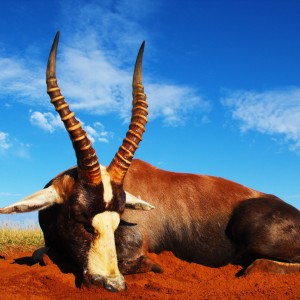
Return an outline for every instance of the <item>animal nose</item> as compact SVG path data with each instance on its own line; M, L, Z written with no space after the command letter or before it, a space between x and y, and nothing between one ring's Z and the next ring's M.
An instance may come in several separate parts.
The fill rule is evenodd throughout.
M110 284L104 284L104 288L109 291L111 292L115 292L127 290L127 286L125 282L124 281L124 285L123 286L118 288L118 289Z
M127 288L123 275L119 274L118 276L114 276L104 277L100 275L85 275L84 278L84 284L89 287L92 286L104 287L107 290L112 292L116 292L126 290Z

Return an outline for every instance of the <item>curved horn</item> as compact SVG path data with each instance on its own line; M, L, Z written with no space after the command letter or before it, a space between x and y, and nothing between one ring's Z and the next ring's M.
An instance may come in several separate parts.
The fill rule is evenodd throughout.
M59 32L57 32L49 56L46 74L47 92L49 95L52 103L59 114L70 136L77 159L79 178L92 184L99 184L101 181L101 173L98 159L90 141L87 136L86 132L82 129L81 124L75 117L74 112L70 111L69 106L64 97L60 94L60 89L57 84L56 73L56 59L59 37Z
M148 111L147 109L148 105L146 101L146 96L144 92L144 88L142 84L142 61L144 49L145 42L143 42L140 48L136 61L133 78L133 104L131 122L125 138L121 146L107 169L110 175L112 181L118 184L122 184L127 171L130 166L132 160L135 152L137 150L139 142L142 140L142 135L145 130L145 126L148 120L147 119Z

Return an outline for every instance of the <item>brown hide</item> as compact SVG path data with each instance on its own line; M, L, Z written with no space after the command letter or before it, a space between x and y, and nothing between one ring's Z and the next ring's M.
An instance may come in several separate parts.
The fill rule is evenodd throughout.
M231 260L234 250L225 233L226 227L231 216L233 210L239 202L251 198L261 197L266 195L231 181L218 177L170 172L158 169L140 160L134 160L125 178L124 189L136 196L140 196L144 200L154 205L155 209L151 211L135 211L125 210L123 217L126 221L137 223L138 229L146 240L150 251L159 252L165 250L171 250L179 257L186 260L212 266L217 266L225 264Z

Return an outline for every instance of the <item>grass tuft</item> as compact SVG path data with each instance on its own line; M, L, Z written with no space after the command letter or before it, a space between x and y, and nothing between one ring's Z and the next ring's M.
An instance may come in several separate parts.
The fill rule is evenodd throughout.
M39 227L31 226L23 227L8 223L4 223L6 224L1 224L0 229L0 252L6 252L15 248L25 250L31 250L38 247L42 246L44 243L43 233Z

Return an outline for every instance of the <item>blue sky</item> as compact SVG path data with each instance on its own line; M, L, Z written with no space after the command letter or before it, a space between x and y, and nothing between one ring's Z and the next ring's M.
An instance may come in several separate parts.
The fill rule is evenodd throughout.
M117 150L126 132L130 115L132 70L140 43L146 39L144 59L144 83L149 102L150 120L142 143L135 156L162 168L175 171L208 174L227 178L264 192L275 194L300 209L300 33L300 2L295 0L219 1L128 0L106 1L24 1L19 0L3 2L0 13L0 181L0 195L1 207L11 203L41 188L60 171L77 164L68 136L46 94L45 77L46 62L52 41L57 30L61 32L57 69L57 74L62 91L93 141L101 163L108 164ZM27 214L22 220L36 219L36 214ZM2 216L5 220L14 221L12 216Z

